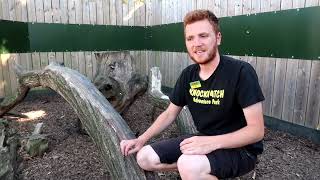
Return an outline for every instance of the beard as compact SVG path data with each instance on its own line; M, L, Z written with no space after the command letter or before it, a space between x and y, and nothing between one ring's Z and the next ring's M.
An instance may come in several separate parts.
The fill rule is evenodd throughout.
M188 50L188 53L190 57L195 63L203 65L208 63L212 61L213 61L217 54L218 48L217 44L215 44L212 49L209 49L208 52L208 57L206 59L202 60L198 60L192 55L192 51L191 54Z

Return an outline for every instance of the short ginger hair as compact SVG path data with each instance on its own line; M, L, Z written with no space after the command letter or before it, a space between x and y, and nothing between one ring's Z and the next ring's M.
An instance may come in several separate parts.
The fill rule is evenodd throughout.
M211 25L212 25L214 30L216 33L220 32L219 24L219 20L216 16L215 14L208 10L195 10L186 14L186 16L184 18L184 28L189 24L191 24L195 22L207 19Z

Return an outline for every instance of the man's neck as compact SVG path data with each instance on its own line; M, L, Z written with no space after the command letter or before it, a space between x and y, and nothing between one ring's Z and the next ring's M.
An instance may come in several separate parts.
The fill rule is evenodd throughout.
M199 64L200 68L200 70L199 75L202 80L205 80L209 78L214 72L218 66L220 61L220 56L218 51L214 59L215 60L213 60L206 64Z

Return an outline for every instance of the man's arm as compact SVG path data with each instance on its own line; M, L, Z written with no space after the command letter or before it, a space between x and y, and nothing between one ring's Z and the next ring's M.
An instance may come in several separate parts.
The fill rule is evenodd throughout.
M182 107L176 105L172 103L170 103L168 107L164 112L160 114L154 123L140 136L138 137L145 140L145 142L147 141L164 130L165 129L174 121L180 112L182 108Z
M225 149L242 147L259 141L264 137L264 124L262 108L262 103L260 102L253 105L247 107L243 109L243 110L247 124L248 125L234 132L222 135L212 136L197 136L186 139L180 144L180 148L183 154L207 154L215 150L220 149Z
M182 109L183 108L172 103L170 103L167 109L159 115L153 124L141 135L136 139L128 140L123 140L120 142L120 146L122 154L126 156L136 152L140 150L147 141L164 130L165 129L174 121Z

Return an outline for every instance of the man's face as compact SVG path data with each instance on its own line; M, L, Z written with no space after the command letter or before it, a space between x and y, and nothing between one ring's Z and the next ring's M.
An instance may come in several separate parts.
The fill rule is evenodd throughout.
M190 56L193 60L196 63L201 64L205 64L213 60L215 57L217 53L218 49L218 45L220 45L221 41L221 36L220 32L216 33L215 32L212 26L209 22L207 19L199 21L186 25L185 30L185 41L188 52Z

